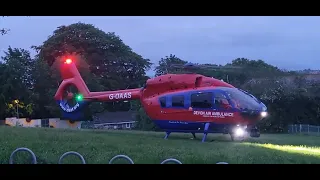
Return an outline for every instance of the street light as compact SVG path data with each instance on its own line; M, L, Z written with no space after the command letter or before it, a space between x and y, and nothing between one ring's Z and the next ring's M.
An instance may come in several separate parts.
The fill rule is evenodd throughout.
M14 100L14 102L16 105L16 109L17 119L19 119L19 113L18 108L19 100L15 99L17 100Z

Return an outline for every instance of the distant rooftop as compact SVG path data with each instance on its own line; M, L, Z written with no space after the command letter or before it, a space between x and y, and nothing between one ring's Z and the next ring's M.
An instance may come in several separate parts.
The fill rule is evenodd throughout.
M106 112L98 113L93 116L93 120L95 124L106 123L118 123L131 121L135 121L136 119L136 111L121 111L117 112Z

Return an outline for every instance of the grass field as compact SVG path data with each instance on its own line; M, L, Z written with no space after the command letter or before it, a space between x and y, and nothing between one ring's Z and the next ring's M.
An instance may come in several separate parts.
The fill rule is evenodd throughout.
M274 135L262 134L260 138L256 139L249 139L243 142L231 142L229 135L209 135L207 143L201 143L202 134L198 134L198 140L191 140L192 134L172 134L167 141L163 139L164 133L133 131L113 131L91 130L69 130L38 128L4 127L3 125L0 129L0 164L7 164L12 151L19 147L26 147L31 149L37 156L38 163L45 164L57 163L61 155L67 151L76 151L83 155L88 164L104 163L108 163L113 156L120 154L125 154L132 158L136 164L147 163L147 164L154 163L158 164L165 159L170 158L175 158L179 160L184 164L197 163L204 164L210 164L222 161L232 164L250 164L254 163L258 164L283 163L315 163L320 164L320 137L297 135ZM30 161L25 152L19 152L16 158L16 163L25 163ZM71 156L65 159L64 163L80 163L80 160ZM114 163L126 163L123 159Z

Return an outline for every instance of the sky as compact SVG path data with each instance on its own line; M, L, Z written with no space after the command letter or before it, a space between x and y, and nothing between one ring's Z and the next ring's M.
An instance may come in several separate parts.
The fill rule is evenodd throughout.
M0 36L0 55L3 55L3 51L7 49L9 45L14 48L20 48L29 49L33 45L41 45L53 31L59 26L64 25L68 25L79 22L91 24L106 32L115 32L128 45L137 53L150 60L155 64L163 57L173 54L182 59L190 62L199 63L206 63L225 64L239 57L251 59L261 59L268 63L284 69L294 70L311 69L320 69L320 17L304 16L203 16L102 16L36 16L26 17L12 16L0 19L0 27L8 28L11 30L8 35ZM151 70L148 74L152 74Z

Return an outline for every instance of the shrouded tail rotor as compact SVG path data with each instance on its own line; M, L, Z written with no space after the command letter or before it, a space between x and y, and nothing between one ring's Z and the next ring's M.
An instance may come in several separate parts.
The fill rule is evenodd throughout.
M86 121L84 114L84 108L89 102L96 101L103 101L110 102L130 100L136 99L140 99L142 91L141 88L112 91L94 92L90 92L84 81L81 76L75 64L71 58L64 58L64 60L61 64L61 69L60 67L61 75L63 80L58 89L55 95L55 99L59 105L63 112L63 116L66 120L79 121Z
M60 69L63 80L58 89L55 95L55 99L59 105L63 113L63 118L67 120L76 121L81 121L85 120L84 114L82 110L89 103L83 98L91 93L90 92L75 65L75 64L71 58L66 58L63 62Z

